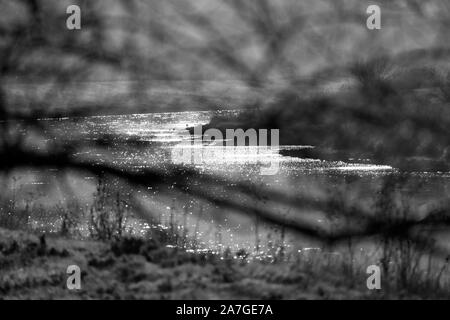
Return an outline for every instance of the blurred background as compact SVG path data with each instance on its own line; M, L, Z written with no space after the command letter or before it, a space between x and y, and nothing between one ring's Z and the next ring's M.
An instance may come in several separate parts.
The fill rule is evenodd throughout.
M128 235L155 238L161 243L194 251L209 250L220 256L228 250L236 257L275 261L287 259L306 249L337 251L354 261L355 242L388 272L392 262L411 279L418 268L408 269L414 251L418 266L431 255L439 256L436 273L440 284L447 255L447 192L449 187L450 63L450 5L446 0L340 1L205 0L193 1L100 0L96 1L0 0L0 178L2 185L0 224L3 228L86 239L107 240ZM197 125L220 129L280 129L280 150L268 157L280 163L280 171L274 176L260 176L260 168L267 164L267 155L257 151L228 149L221 159L211 157L200 164L179 165L170 158L173 148L186 141L186 131ZM381 30L368 30L366 7L374 3L381 7ZM81 8L81 30L68 30L66 7L75 4Z

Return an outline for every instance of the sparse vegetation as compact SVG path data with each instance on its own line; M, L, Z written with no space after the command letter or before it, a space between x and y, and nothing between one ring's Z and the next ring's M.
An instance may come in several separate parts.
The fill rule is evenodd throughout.
M244 248L233 251L228 247L221 251L203 250L193 239L189 240L185 221L182 228L177 224L173 209L166 227L152 226L144 237L133 236L124 228L121 233L116 229L119 224L115 222L104 231L98 231L107 236L95 236L82 242L73 241L74 229L81 221L74 222L68 217L84 210L74 204L67 209L57 205L55 211L62 220L60 230L52 236L38 237L40 231L34 230L36 236L0 228L0 265L3 271L0 277L0 295L7 298L22 297L53 297L59 295L69 298L204 298L204 292L212 293L221 298L231 297L268 299L297 298L445 298L450 296L448 261L439 257L433 250L435 242L431 232L419 234L424 241L420 244L400 237L378 237L373 243L376 249L358 250L359 242L351 240L338 247L326 247L296 251L287 247L285 229L271 226L263 241L258 234L261 247L258 252L250 253ZM407 221L412 213L406 201L399 193L399 186L408 183L406 178L395 176L385 180L373 205L375 215L384 221L392 221L393 226L400 219ZM65 266L68 260L80 263L85 274L83 290L77 293L69 293L63 289ZM330 226L338 231L347 223L344 212L348 212L345 188L332 196ZM382 291L369 291L365 286L367 265L379 264L383 271ZM99 182L94 199L93 207L100 202L116 205L117 197L105 198L110 195L104 182ZM18 278L13 271L19 266L26 267L26 278ZM41 266L37 259L46 262Z
M99 179L97 186L97 190L94 196L94 202L90 209L89 224L89 230L92 238L100 240L110 240L116 237L122 237L126 231L126 222L128 210L128 205L121 194L117 191L114 192L103 179Z

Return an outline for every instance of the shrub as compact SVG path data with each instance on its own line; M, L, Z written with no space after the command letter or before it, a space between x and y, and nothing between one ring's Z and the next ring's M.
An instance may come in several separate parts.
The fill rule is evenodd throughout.
M122 237L125 232L128 208L128 204L121 197L119 191L114 192L109 188L107 183L102 179L100 178L98 182L96 194L94 194L94 202L90 209L90 214L89 229L92 238L99 240L110 240L115 237Z

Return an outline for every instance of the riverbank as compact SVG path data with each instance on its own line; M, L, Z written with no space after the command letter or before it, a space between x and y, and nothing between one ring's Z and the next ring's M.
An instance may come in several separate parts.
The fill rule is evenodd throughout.
M345 85L334 91L321 90L311 95L294 87L280 92L270 102L258 104L258 108L240 113L236 118L214 117L204 129L215 128L223 132L228 129L279 129L280 145L298 145L315 146L313 148L284 152L283 155L332 161L352 161L352 159L370 159L371 163L391 166L403 171L414 172L446 172L450 170L450 144L447 130L450 117L449 110L450 97L446 93L448 81L437 68L425 67L418 63L402 68L386 58L373 59L362 63L357 63L346 71Z
M367 275L362 272L353 271L351 278L336 265L325 266L326 259L311 259L307 261L284 262L274 263L238 260L208 253L189 253L183 250L158 245L155 241L129 238L108 242L71 240L57 237L42 237L24 232L0 229L0 299L7 299L357 299L400 298L425 298L420 296L399 292L392 292L388 295L382 290L369 291L366 287ZM67 290L66 281L69 276L66 272L69 265L78 265L81 270L81 290Z

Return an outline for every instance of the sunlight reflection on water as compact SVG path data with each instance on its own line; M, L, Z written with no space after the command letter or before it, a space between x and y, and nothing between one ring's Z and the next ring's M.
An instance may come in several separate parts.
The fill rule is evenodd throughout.
M157 168L163 170L172 164L171 152L186 139L186 128L207 124L213 116L230 117L236 116L241 111L231 110L222 111L184 112L106 116L97 116L73 119L47 119L49 126L48 135L59 141L63 137L69 141L80 139L93 142L112 141L112 145L103 149L94 147L81 149L74 156L92 159L100 163L109 162L117 166L141 170L147 168ZM367 184L372 184L375 178L396 171L389 166L371 164L366 161L357 162L331 161L299 158L280 155L279 150L293 150L314 147L310 146L281 145L275 152L264 152L258 147L204 147L202 162L192 165L202 174L214 174L238 181L248 181L291 192L292 190L314 192L314 184L321 184L327 187L338 177L352 176L367 177ZM236 248L244 246L250 247L254 245L254 227L251 220L244 221L235 219L226 220L214 218L208 219L204 217L204 223L198 228L197 235L207 247L221 248L225 244ZM179 203L173 206L160 205L162 225L167 226L168 217L173 213L181 220L185 204ZM278 161L280 170L273 176L260 176L259 171L261 165L265 165L269 161ZM196 229L196 219L193 214L196 209L191 208L187 220L188 227L192 230ZM145 197L150 200L158 200L159 195L149 187L149 194ZM147 223L143 223L138 227L134 226L138 233L143 232L149 227ZM221 244L217 240L217 224L220 224ZM85 177L92 184L92 177ZM46 181L34 181L36 185ZM218 209L211 207L213 211Z
M207 124L213 116L233 117L242 111L236 110L223 110L221 111L180 112L107 116L98 116L83 118L76 121L69 119L54 121L51 126L54 131L56 140L61 136L79 138L95 141L112 137L114 145L122 147L112 150L111 154L99 153L94 150L84 150L81 154L95 158L101 161L110 156L114 164L140 169L148 167L163 168L167 165L172 163L171 154L172 149L177 148L186 138L186 128ZM282 156L277 151L292 150L314 147L312 146L285 146L281 145L275 153L267 152L260 147L204 147L202 151L205 155L200 163L196 163L193 167L200 168L202 172L215 173L219 172L231 175L238 175L261 162L276 161L282 165L279 174L294 175L298 172L304 172L313 170L322 171L326 170L359 172L367 174L393 170L388 166L380 166L364 163L357 163L333 162ZM127 147L136 144L140 148ZM193 150L197 147L193 145Z

